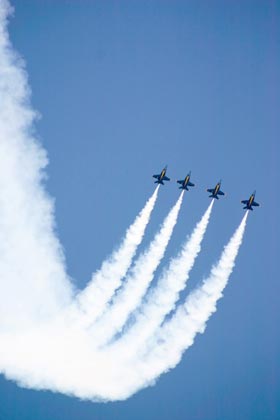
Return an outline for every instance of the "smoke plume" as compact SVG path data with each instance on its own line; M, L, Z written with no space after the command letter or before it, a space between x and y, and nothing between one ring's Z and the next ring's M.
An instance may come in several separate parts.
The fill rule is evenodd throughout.
M0 372L8 379L16 381L20 386L41 390L46 389L96 401L109 401L126 399L138 390L151 384L161 375L179 362L183 353L192 343L197 333L202 333L210 316L214 311L234 266L245 228L247 213L208 277L198 289L190 294L183 305L179 305L173 316L164 322L165 316L174 308L180 292L185 286L191 269L200 249L210 216L213 202L209 207L178 255L163 272L156 286L147 291L154 277L155 272L163 257L177 220L183 197L182 193L147 250L132 264L138 246L142 240L158 195L158 187L128 230L118 249L104 262L83 291L76 291L67 270L63 249L57 236L54 218L54 204L45 188L47 154L36 138L34 127L36 115L30 104L30 95L24 63L11 46L7 30L7 22L12 10L7 0L0 0L0 239L0 343ZM133 310L135 314L134 322L128 330L122 329ZM118 331L121 337L114 341L110 340ZM146 298L141 302L146 292Z

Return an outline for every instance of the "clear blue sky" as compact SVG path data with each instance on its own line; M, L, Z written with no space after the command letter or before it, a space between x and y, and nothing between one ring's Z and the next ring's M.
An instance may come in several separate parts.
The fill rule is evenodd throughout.
M175 180L184 177L191 168L196 188L185 195L183 206L165 261L179 249L180 244L204 212L209 200L205 190L222 178L227 196L216 203L200 256L192 273L189 288L194 287L208 272L241 219L243 212L240 202L257 188L256 200L263 206L250 214L243 244L228 287L204 334L199 336L176 368L160 378L155 387L145 389L125 402L102 404L84 402L57 394L22 389L0 377L0 420L109 420L113 419L264 420L280 418L279 270L275 263L279 252L279 211L278 184L280 84L280 1L264 0L164 1L14 0L15 15L10 24L10 33L14 46L25 58L33 95L32 104L43 116L37 124L37 133L49 154L47 189L56 199L56 218L59 235L66 252L68 270L78 287L84 287L93 272L116 245L154 188L151 174L159 172L166 163L173 182L161 189L160 196L147 233L146 244L178 196Z

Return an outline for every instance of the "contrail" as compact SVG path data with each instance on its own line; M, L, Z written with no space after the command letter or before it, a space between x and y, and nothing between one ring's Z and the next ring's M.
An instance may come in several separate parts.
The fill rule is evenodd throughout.
M179 362L183 352L192 344L196 334L204 331L206 323L210 316L216 309L217 300L222 296L222 292L232 271L245 228L247 213L240 226L224 250L218 264L212 269L209 277L202 286L190 295L171 320L166 323L150 344L148 349L146 345L144 354L132 352L130 347L117 350L113 347L97 351L89 331L73 329L70 323L62 326L57 323L51 322L47 325L42 325L29 331L21 331L16 334L1 334L0 368L7 376L14 379L21 385L38 389L49 389L80 397L84 399L105 400L120 400L125 399L140 389L149 385L161 374L174 366ZM32 353L32 358L25 356ZM22 352L17 352L20 347Z
M214 201L212 200L206 211L196 226L190 237L188 237L178 256L172 259L168 267L160 278L156 287L150 291L145 301L135 315L134 322L131 327L120 340L120 346L129 344L135 348L142 346L145 341L160 325L163 321L165 317L175 306L175 304L179 297L179 293L185 288L191 270L194 264L195 260L201 249L201 244L208 225Z
M227 284L230 275L234 267L236 258L242 241L245 229L248 212L246 212L239 226L232 237L229 242L225 247L217 264L212 267L209 277L203 282L202 286L192 292L187 298L184 304L178 307L174 316L168 321L163 326L158 332L150 341L148 347L145 347L143 356L143 363L141 367L141 373L147 382L152 381L161 374L176 366L181 359L183 352L193 344L195 336L199 333L203 333L206 327L207 322L210 317L216 310L217 301L223 296L223 291Z
M74 299L76 292L67 273L63 251L56 234L53 200L46 193L44 183L47 154L34 136L34 120L36 116L30 104L30 95L24 64L11 47L7 31L7 20L11 9L8 0L0 0L0 233L0 373L22 386L39 390L46 389L86 399L108 401L126 399L138 390L149 385L161 374L177 364L184 350L191 345L196 334L204 331L207 320L214 311L232 270L245 228L247 213L235 234L225 249L218 264L212 270L209 278L178 308L173 317L155 330L155 334L143 342L143 349L134 349L130 343L117 347L115 343L98 347L94 336L95 330L81 320L80 306L84 305L86 316L97 315L107 303L121 277L125 276L137 246L141 241L158 193L157 189L143 210L129 230L121 246L101 268L103 278L99 278L80 294L78 304ZM108 325L105 316L97 319L101 326L103 320L107 338L121 328L131 310L135 310L147 288L162 257L176 222L182 200L181 196L148 250L135 264L115 300L112 309L116 310L117 324ZM162 305L172 307L178 285L174 289L168 288L157 296ZM109 308L108 319L115 313ZM160 317L157 312L155 316L158 324ZM99 294L98 281L102 290ZM98 309L92 306L95 301Z
M106 308L116 289L121 285L121 281L130 266L138 246L142 240L158 195L159 184L150 198L142 210L133 223L128 229L120 246L109 258L102 263L101 269L94 274L90 283L86 288L78 297L78 302L84 314L84 320L92 323Z
M43 319L48 319L70 303L73 295L73 288L66 273L65 263L63 250L56 236L56 229L54 219L54 206L53 201L46 192L44 184L45 176L44 170L48 162L46 153L35 137L33 125L36 115L30 105L30 93L27 83L23 60L12 49L6 29L8 15L12 9L7 1L1 0L0 5L0 162L0 256L0 294L1 298L0 313L0 329L13 328L20 328Z
M109 308L93 327L92 334L96 339L97 343L102 344L109 339L115 334L121 330L131 312L137 307L153 279L154 273L163 257L177 220L184 193L182 191L176 203L171 210L164 221L160 230L157 234L147 250L139 257L127 278L126 278L122 288L115 296L112 303Z

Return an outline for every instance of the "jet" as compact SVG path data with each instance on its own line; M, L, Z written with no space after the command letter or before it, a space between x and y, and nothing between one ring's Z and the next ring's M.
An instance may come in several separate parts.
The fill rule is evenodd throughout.
M214 189L206 189L208 190L206 191L211 193L212 194L208 196L214 198L219 199L218 195L225 195L225 193L220 190L221 184L221 179L216 185Z
M190 181L191 172L189 172L189 174L182 180L177 180L177 184L178 183L182 185L178 188L180 189L187 190L189 190L188 187L193 187L196 185L191 182Z
M245 209L254 211L253 210L252 206L259 206L259 203L258 203L254 201L256 193L256 191L254 191L251 195L248 200L242 200L241 203L246 205L242 208Z
M170 177L169 179L166 175L167 168L167 164L162 170L160 174L156 175L153 175L153 177L157 179L155 182L155 183L159 184L164 185L164 182L162 181L170 181Z

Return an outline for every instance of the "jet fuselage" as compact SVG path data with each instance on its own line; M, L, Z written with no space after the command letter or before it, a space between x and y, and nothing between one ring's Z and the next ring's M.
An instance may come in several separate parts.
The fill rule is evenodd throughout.
M188 187L192 187L196 185L191 182L190 181L191 172L189 172L189 174L182 180L177 180L177 184L178 183L182 185L178 188L180 189L187 190L189 190Z
M254 201L255 199L256 191L254 191L251 195L248 200L242 200L241 203L246 205L242 208L244 209L251 210L253 211L253 207L255 206L259 206L259 203L258 203Z
M221 191L221 181L219 181L216 185L214 189L207 189L207 193L208 192L212 193L208 196L216 199L219 199L218 195L225 195L225 193Z
M164 185L164 182L162 181L168 181L171 179L166 176L167 166L164 168L163 168L161 172L159 173L161 174L153 175L153 177L157 179L155 182L156 183L163 185Z

